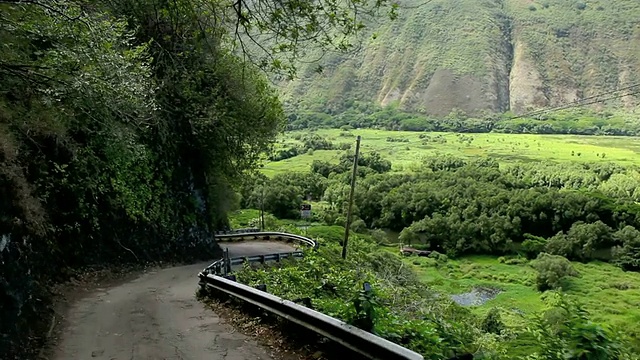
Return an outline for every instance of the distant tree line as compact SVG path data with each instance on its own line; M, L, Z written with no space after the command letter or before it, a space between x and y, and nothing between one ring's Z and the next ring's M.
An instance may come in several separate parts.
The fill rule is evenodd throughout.
M283 160L307 153L312 153L316 150L348 150L351 146L351 144L347 143L334 144L329 140L315 133L310 133L306 134L297 134L294 138L302 143L300 144L290 145L274 150L267 156L270 161L279 161Z
M355 107L344 112L335 114L322 113L311 111L294 111L289 114L287 130L296 130L314 128L340 128L346 126L354 128L374 128L398 131L419 131L481 133L495 132L500 133L561 134L634 136L640 135L640 121L630 115L618 115L611 113L595 113L586 109L568 110L547 114L535 118L527 117L519 118L510 113L498 115L488 113L482 116L471 117L459 110L455 110L445 117L433 117L418 113L405 112L394 107L379 108L371 105Z

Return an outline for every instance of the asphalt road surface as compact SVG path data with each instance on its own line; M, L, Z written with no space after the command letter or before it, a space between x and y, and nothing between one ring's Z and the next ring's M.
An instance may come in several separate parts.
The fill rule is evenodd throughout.
M215 360L271 359L270 354L253 339L236 332L213 312L205 308L195 297L197 286L197 273L205 267L206 263L147 272L135 280L110 288L102 289L72 304L66 317L60 340L54 346L52 360L94 359L103 360L198 360L202 359ZM239 243L222 243L222 247L228 247L231 257L255 255L291 251L292 247L284 243L251 241Z

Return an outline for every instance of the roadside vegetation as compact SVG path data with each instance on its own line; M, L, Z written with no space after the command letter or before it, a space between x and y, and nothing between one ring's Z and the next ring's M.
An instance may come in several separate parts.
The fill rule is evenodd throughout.
M238 280L251 285L266 284L269 292L290 300L310 299L313 308L419 352L429 359L445 359L456 355L471 354L480 359L512 359L517 358L538 359L579 359L582 352L601 345L597 351L605 358L633 358L633 349L638 350L636 314L627 312L628 305L639 300L633 282L640 278L638 273L626 273L612 265L601 263L571 265L582 275L571 280L569 288L540 292L536 285L537 271L522 257L465 256L454 259L435 253L428 257L401 257L395 245L390 245L374 231L361 230L351 236L348 259L342 261L340 254L344 227L318 225L310 228L307 233L322 244L317 252L308 252L303 260L267 265L263 268L247 267L238 274ZM481 304L466 306L459 306L450 295L464 293L477 288L488 288L500 290L495 298ZM243 210L231 215L232 222L241 227L250 226L258 222L259 210ZM268 215L272 219L269 229L305 234L304 230L294 226L295 220L278 220ZM373 293L364 292L362 286L366 281L372 285ZM609 300L618 297L613 306ZM611 283L612 277L617 279L616 285Z
M524 135L418 133L344 129L289 133L274 151L301 144L303 138L324 138L323 144L353 143L353 134L365 136L357 176L352 228L355 244L345 264L339 257L338 247L343 237L353 150L312 149L312 162L291 166L301 155L268 163L262 175L248 182L241 196L241 207L256 209L261 204L270 214L270 225L308 234L325 244L319 252L301 261L259 270L244 269L240 280L253 284L264 283L285 298L309 297L319 309L353 324L361 324L353 312L362 283L369 280L380 293L376 307L397 317L425 321L418 332L410 321L396 329L372 318L374 332L436 359L468 352L479 358L513 358L580 359L588 351L595 358L636 358L640 349L638 319L640 268L640 200L637 156L628 138ZM343 284L345 292L334 298L322 285L335 280L313 266L355 273ZM413 151L425 142L448 151L413 158L405 163L395 155ZM399 312L403 299L389 299L389 295L409 291L428 303L419 301L411 314ZM301 229L298 208L304 201L313 204L313 227ZM476 143L495 147L482 157L459 151ZM430 256L400 256L400 244L430 252ZM400 271L413 285L383 280L388 272ZM521 161L498 154L499 147L531 158ZM386 258L384 268L376 268L370 256ZM435 314L449 324L437 325L427 314ZM282 276L306 276L305 280L282 281ZM288 160L288 173L272 171ZM421 336L428 328L441 342ZM393 337L409 329L416 330L407 337ZM549 159L554 151L563 154L561 159ZM536 151L524 152L533 145ZM252 217L245 211L245 221Z

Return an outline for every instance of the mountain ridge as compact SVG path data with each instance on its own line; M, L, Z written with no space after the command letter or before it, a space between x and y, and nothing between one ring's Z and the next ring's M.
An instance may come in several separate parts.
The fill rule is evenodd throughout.
M511 112L520 114L542 108L561 105L600 93L640 83L640 2L595 0L587 2L568 0L533 1L527 0L433 0L421 6L414 0L404 0L400 7L398 20L379 21L379 26L370 26L369 38L351 55L330 54L319 63L302 64L299 79L281 84L284 99L291 108L334 113L348 110L354 101L369 102L384 106L393 104L404 110L440 117L455 111L461 111L470 115ZM635 109L639 103L637 95L624 97L593 108ZM319 64L325 69L319 75L313 71Z

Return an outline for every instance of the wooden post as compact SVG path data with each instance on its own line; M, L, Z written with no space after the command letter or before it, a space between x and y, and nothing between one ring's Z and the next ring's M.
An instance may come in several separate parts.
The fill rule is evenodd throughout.
M264 211L264 183L263 181L261 188L261 231L263 231L265 230Z
M345 230L345 234L343 243L342 256L343 259L346 259L347 253L347 248L350 228L351 222L351 217L353 201L355 187L355 183L357 175L357 169L361 138L358 134L356 141L356 146L351 183L349 196L349 200L347 212L347 216Z

